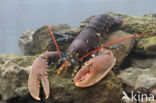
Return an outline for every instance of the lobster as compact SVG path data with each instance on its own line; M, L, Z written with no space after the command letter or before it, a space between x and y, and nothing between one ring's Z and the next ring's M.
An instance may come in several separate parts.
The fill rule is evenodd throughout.
M111 16L107 14L103 14L97 16L93 18L85 28L85 29L81 31L71 44L67 49L65 53L61 52L53 51L48 51L42 54L42 55L35 59L32 65L32 70L31 68L28 80L28 89L32 97L38 100L40 100L39 96L39 92L40 82L40 80L46 97L47 99L49 96L50 90L48 78L47 74L48 68L48 63L47 61L49 57L53 62L54 62L58 61L60 57L66 59L63 61L67 62L66 61L74 63L76 57L80 57L89 52L97 48L99 42L99 38L107 33L110 28L116 27L122 24L122 20L119 19ZM88 61L84 63L84 65L77 73L74 78L74 82L76 86L81 87L88 87L93 85L100 81L103 77L109 73L109 72L113 67L116 61L116 59L113 55L113 53L109 50L108 50L103 49L98 52L98 55L97 55ZM59 74L60 72L64 66L61 66L58 71Z

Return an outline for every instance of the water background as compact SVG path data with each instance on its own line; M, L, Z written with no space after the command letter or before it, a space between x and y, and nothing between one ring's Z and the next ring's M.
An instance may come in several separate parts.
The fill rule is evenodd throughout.
M48 24L52 25L57 24L65 24L65 23L70 25L73 27L77 27L80 23L82 21L88 17L94 14L98 14L105 13L110 11L114 12L127 14L139 16L146 14L152 13L156 13L156 0L0 0L0 54L12 53L21 54L21 52L18 46L18 39L22 33L28 29L36 29L48 23Z

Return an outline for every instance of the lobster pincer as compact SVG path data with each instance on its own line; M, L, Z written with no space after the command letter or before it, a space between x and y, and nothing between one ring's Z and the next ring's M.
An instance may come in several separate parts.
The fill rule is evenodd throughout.
M59 59L58 53L56 52L46 52L44 53L40 56L35 59L32 65L32 70L31 68L28 80L28 89L32 97L38 100L40 100L39 96L40 82L40 80L45 94L46 98L48 98L50 93L49 80L48 81L47 71L49 70L48 67L48 63L47 61L50 56L52 59L52 61L55 61Z
M89 60L90 61L85 62L84 66L79 70L74 78L75 85L79 87L87 87L91 86L95 84L105 77L111 70L115 64L116 60L115 56L114 58L112 51L111 53L111 50L110 50L103 49L99 51L98 55Z

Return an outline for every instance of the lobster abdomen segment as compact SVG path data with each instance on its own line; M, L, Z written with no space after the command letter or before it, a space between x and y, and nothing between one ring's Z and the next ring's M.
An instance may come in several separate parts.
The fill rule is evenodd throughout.
M102 35L108 32L108 29L112 28L114 26L120 26L118 25L122 24L122 20L111 16L107 14L102 14L97 16L91 20L86 28L90 28L94 30L95 30L96 33L100 33Z
M108 32L109 29L115 26L118 26L122 24L122 20L119 19L106 14L101 14L103 15L99 15L92 19L88 24L83 31L81 31L72 43L68 48L67 51L68 55L75 53L78 53L80 57L81 56L90 51L94 49L97 45L99 41L99 36L102 35L103 35Z

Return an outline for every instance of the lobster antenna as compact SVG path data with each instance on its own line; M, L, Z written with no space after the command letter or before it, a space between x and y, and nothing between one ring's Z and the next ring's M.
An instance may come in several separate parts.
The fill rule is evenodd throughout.
M47 24L46 24L49 30L55 44L55 46L57 50L59 56L61 59L61 53L58 47L56 40L52 31L49 25Z
M120 39L116 41L114 41L110 43L100 47L90 52L83 56L79 59L77 60L79 61L83 60L85 58L95 52L100 50L101 49L107 47L105 46L109 46L118 42L122 41L135 37L143 35L151 34L152 36L153 33L141 33L143 34L139 34L127 37ZM156 34L154 34L154 35L155 35Z

